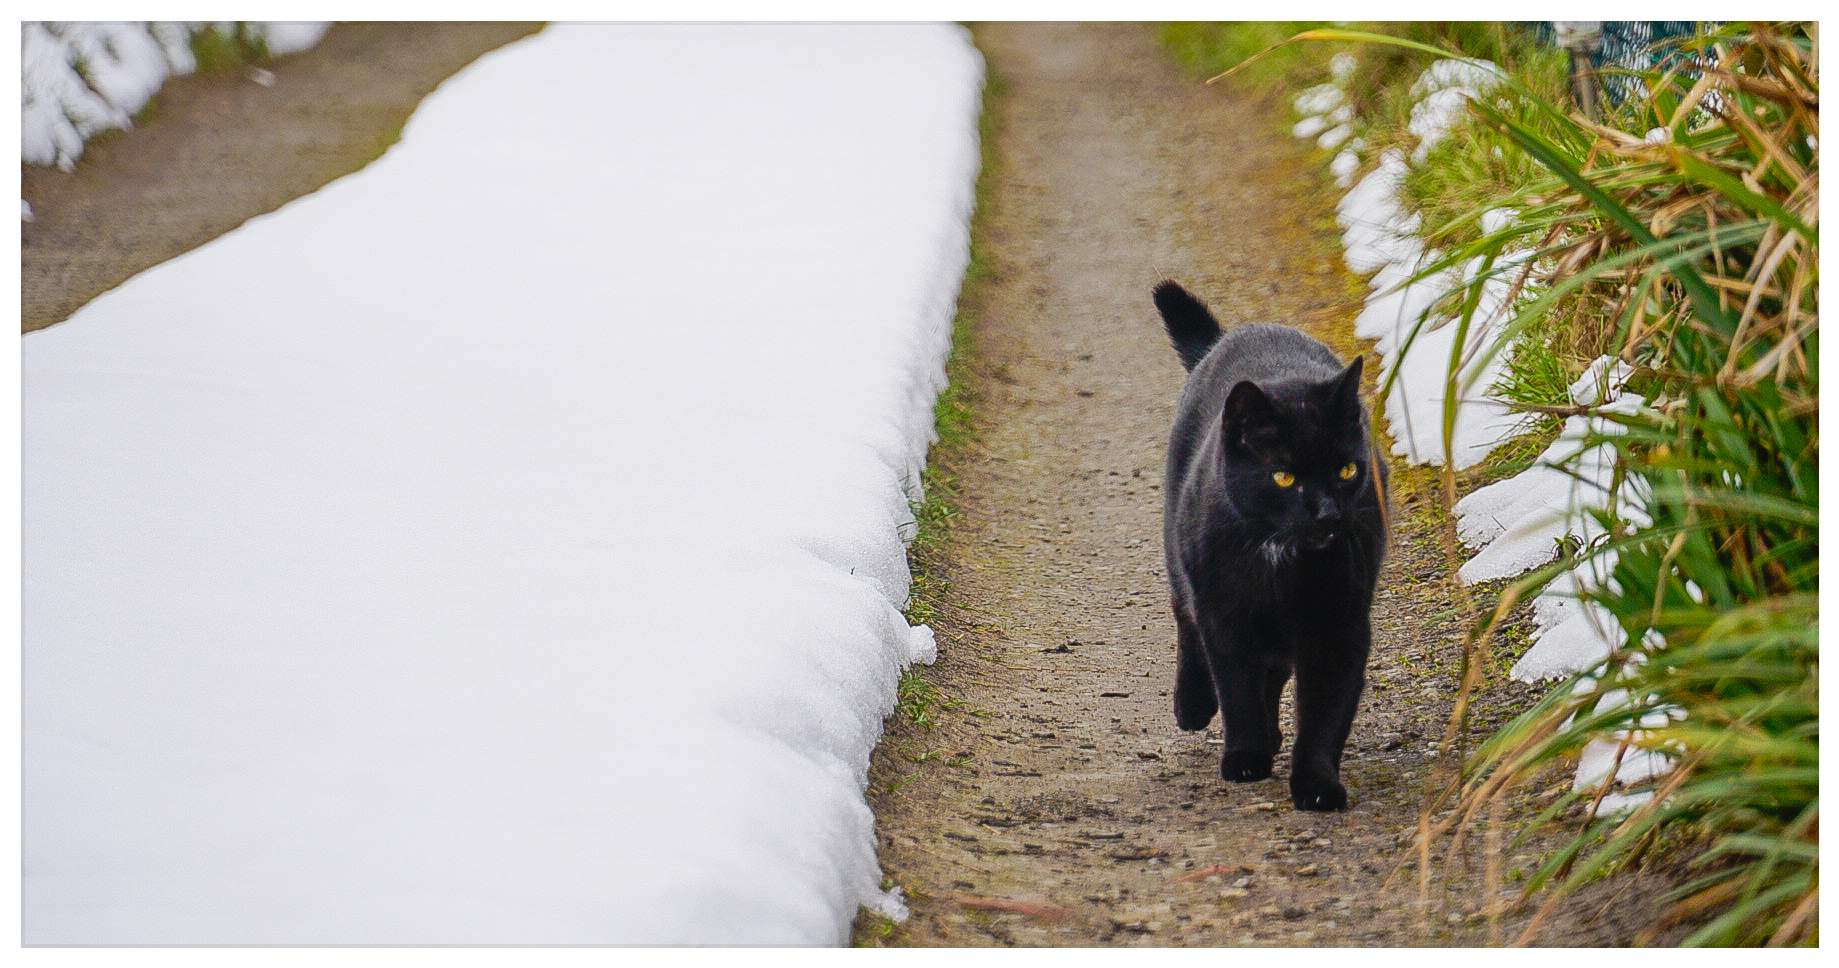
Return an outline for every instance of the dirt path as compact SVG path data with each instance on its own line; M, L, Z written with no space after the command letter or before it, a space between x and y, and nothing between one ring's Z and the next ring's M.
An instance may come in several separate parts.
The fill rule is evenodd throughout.
M896 723L871 772L885 873L911 896L912 920L859 924L858 943L912 945L1476 945L1490 940L1482 867L1439 869L1422 905L1410 845L1426 776L1456 689L1460 625L1421 475L1395 474L1396 543L1381 584L1368 689L1344 763L1353 808L1339 815L1294 812L1288 801L1285 763L1272 781L1230 786L1218 777L1218 723L1204 736L1177 731L1171 711L1174 640L1161 555L1160 488L1166 433L1184 375L1148 299L1161 273L1201 295L1226 323L1266 319L1298 324L1352 355L1351 323L1362 291L1340 263L1330 190L1302 147L1280 136L1275 110L1177 75L1147 25L998 24L977 30L978 43L1006 91L998 107L994 200L982 223L996 278L973 305L980 446L956 471L967 508L939 564L951 585L937 625L943 658L927 677L958 704L932 728ZM1575 918L1540 941L1587 945L1626 936L1625 927ZM1500 922L1508 940L1525 914Z
M366 165L392 144L415 107L436 85L484 53L539 29L536 23L337 23L314 48L266 65L273 84L261 85L239 70L171 79L133 130L103 134L91 142L72 173L40 166L22 166L22 196L34 210L34 221L22 223L22 330L27 332L60 322L88 301L148 267L161 263Z

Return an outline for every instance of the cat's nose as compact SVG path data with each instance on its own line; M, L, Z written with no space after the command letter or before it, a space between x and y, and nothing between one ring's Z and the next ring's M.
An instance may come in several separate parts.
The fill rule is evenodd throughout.
M1304 540L1307 546L1316 551L1324 549L1338 537L1340 529L1340 513L1338 507L1332 498L1323 497L1315 503L1309 526L1304 535Z

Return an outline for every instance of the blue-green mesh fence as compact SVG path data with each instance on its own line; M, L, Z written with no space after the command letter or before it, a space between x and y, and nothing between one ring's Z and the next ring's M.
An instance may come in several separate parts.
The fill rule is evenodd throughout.
M1573 28L1585 27L1583 42L1569 45L1573 52L1587 54L1592 81L1611 104L1619 104L1631 97L1639 98L1646 93L1644 82L1628 73L1677 70L1688 76L1695 76L1699 58L1697 52L1682 50L1682 44L1700 34L1702 24L1690 21L1607 21L1593 23L1597 30L1591 35L1585 24L1573 22L1565 26ZM1542 40L1555 44L1564 43L1559 22L1533 22L1528 24Z

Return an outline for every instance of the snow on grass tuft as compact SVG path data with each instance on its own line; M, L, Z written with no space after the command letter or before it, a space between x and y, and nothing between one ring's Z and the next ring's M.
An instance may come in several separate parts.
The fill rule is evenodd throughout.
M1479 97L1505 80L1505 74L1497 65L1485 60L1441 59L1430 64L1413 85L1410 93L1415 99L1406 130L1420 141L1413 151L1413 161L1422 162L1428 155L1429 151L1453 129L1465 112L1467 102Z
M1529 470L1479 489L1456 504L1458 534L1469 547L1481 550L1458 571L1467 583L1512 577L1555 561L1558 554L1590 548L1607 537L1591 512L1606 508L1613 492L1615 452L1609 442L1587 443L1622 431L1620 426L1604 416L1568 417L1559 437ZM1530 648L1511 671L1515 678L1527 681L1556 678L1593 667L1607 657L1622 634L1618 622L1601 606L1582 600L1582 590L1606 584L1617 560L1609 550L1556 577L1534 601L1537 630ZM1569 389L1574 404L1599 408L1603 414L1635 414L1646 406L1645 399L1622 389L1634 369L1611 357L1596 360ZM1638 527L1647 523L1639 494L1616 494L1616 515Z
M653 26L560 26L486 56L426 100L395 147L369 168L107 293L67 322L24 338L24 939L31 944L842 944L860 904L898 917L899 896L881 892L865 772L902 668L937 654L929 632L907 627L904 548L967 250L982 63L955 26Z
M193 33L211 26L227 33L236 31L234 23L178 22L22 22L21 77L22 162L71 169L89 138L106 129L131 127L131 117L148 103L171 75L191 73L197 65L189 45ZM330 26L328 22L247 22L242 29L247 36L262 41L271 55L294 53L314 46Z

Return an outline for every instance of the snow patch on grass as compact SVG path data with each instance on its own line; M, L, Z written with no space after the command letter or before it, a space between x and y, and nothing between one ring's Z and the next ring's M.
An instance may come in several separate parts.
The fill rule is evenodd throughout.
M231 22L22 22L21 79L22 163L55 166L70 171L90 138L105 130L131 127L133 115L145 107L170 76L190 73L198 67L190 45L193 34L212 27L227 34L236 31ZM279 56L304 50L319 42L330 22L245 22L244 35L262 42L270 54Z

